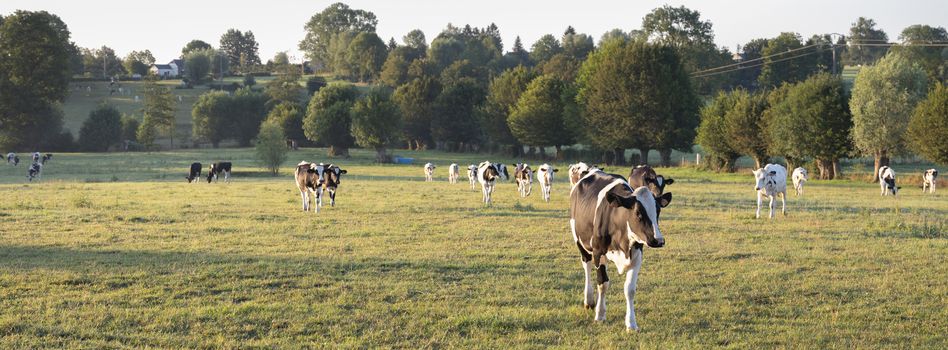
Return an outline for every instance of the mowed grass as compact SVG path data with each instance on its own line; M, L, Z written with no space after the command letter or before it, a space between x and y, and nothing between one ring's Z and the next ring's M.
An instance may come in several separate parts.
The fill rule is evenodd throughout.
M944 193L926 196L906 178L899 197L880 197L877 184L847 181L810 181L805 198L789 197L787 217L755 220L753 182L747 173L721 175L684 168L658 169L676 179L672 204L662 212L662 229L668 244L662 249L646 249L636 302L640 333L625 333L621 278L611 264L607 322L597 324L582 306L582 269L568 226L566 165L561 163L551 203L542 202L537 185L529 198L518 199L514 183L499 183L491 208L485 208L466 182L447 184L447 165L454 160L464 166L489 156L398 151L420 165L373 165L372 154L356 150L352 159L337 161L346 169L335 207L325 206L319 214L303 211L289 171L298 160L324 160L323 150L294 151L279 177L270 177L252 163L250 149L145 154L58 154L45 168L41 182L25 183L25 167L0 166L0 348L310 348L594 348L946 348L948 323L948 203ZM233 160L235 173L232 183L185 183L187 163ZM420 163L437 163L436 182L424 183ZM626 175L627 168L607 168Z

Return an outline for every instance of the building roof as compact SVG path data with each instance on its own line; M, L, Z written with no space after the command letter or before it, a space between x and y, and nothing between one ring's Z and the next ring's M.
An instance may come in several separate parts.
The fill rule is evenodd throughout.
M184 61L181 59L175 59L170 62L169 61L169 65L173 64L180 68L184 66Z
M168 64L154 64L153 67L155 67L157 69L161 69L170 70L172 69L170 65Z

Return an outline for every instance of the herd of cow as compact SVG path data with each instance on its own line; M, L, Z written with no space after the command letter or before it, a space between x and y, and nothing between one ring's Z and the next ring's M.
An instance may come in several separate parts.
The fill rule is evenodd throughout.
M206 180L210 183L217 180L219 175L223 175L225 182L228 182L232 171L232 162L215 162L210 165ZM196 183L201 176L202 170L202 164L198 162L194 162L190 166L189 172L186 178L189 183Z
M33 179L40 177L43 167L54 155L50 153L41 154L40 152L35 152L31 154L32 163L28 169L27 178L31 183ZM13 166L18 166L20 159L17 154L11 152L6 155L7 163Z

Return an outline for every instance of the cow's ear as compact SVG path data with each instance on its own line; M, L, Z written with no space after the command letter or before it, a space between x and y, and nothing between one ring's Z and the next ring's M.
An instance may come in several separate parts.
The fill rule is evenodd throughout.
M670 185L674 183L674 179L670 178L668 179L666 179L665 182L666 185Z
M615 193L611 191L606 193L606 198L610 204L616 207L632 208L636 200L634 197L624 197Z
M658 200L660 207L664 208L665 207L670 204L670 203L672 199L672 194L671 192L667 192L662 195Z
M560 170L555 168L552 170L554 173L559 171Z
M347 174L347 170L340 170L340 174Z

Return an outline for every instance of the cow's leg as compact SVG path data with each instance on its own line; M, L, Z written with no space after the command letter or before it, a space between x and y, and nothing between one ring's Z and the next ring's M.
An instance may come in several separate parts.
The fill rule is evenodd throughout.
M302 200L303 211L307 211L308 209L309 200L308 199L308 189L307 189L300 192Z
M606 264L601 259L605 257L600 257L599 265L597 269L597 300L595 308L595 321L605 321L606 317L606 291L609 284L609 280L606 271Z
M880 180L881 195L884 196L886 196L886 190L884 181Z
M583 295L583 304L586 309L590 309L594 308L596 304L592 279L594 264L592 261L592 256L584 249L579 241L575 241L580 252L582 265L584 270L584 282L585 280ZM571 224L574 223L571 219Z
M775 202L776 194L768 196L770 201L769 202L769 209L770 207L769 218L771 218L771 220L774 216L775 206Z
M335 189L328 189L331 201L331 206L334 207L335 199Z
M322 200L322 188L317 188L313 190L315 198L313 205L314 207L314 213L318 213L320 209Z
M757 191L757 205L756 218L758 218L759 220L761 206L762 202L762 196L759 191L758 193Z
M786 192L782 192L780 193L782 204L782 213L785 217L786 215L786 208L785 204L786 196Z
M632 259L632 269L626 273L626 279L624 288L627 310L625 322L628 331L638 331L639 329L637 325L634 307L634 297L636 292L637 280L642 261L642 251L639 249L633 249L632 251L635 256Z

